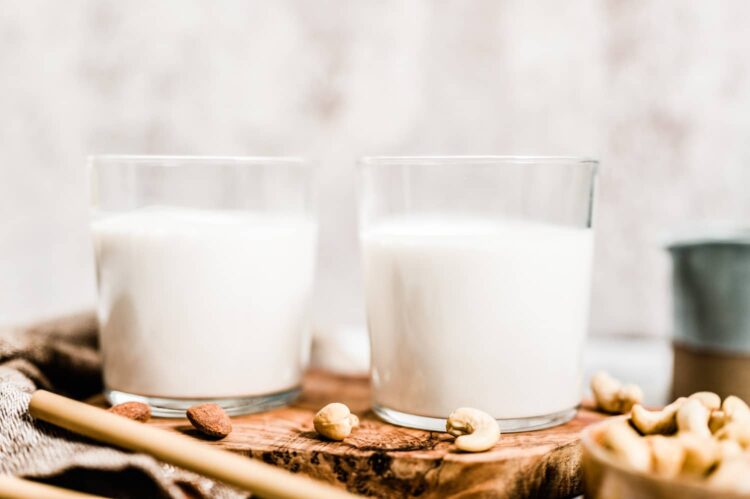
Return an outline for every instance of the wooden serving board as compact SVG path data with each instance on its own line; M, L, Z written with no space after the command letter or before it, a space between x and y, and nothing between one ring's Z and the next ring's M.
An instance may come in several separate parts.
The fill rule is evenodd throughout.
M505 434L493 449L485 453L471 454L456 452L452 437L446 433L408 429L381 422L369 409L370 389L365 377L342 377L320 372L311 372L305 378L302 397L295 405L263 413L233 418L233 432L222 441L209 441L214 445L335 484L352 492L370 496L435 498L439 497L560 498L575 496L582 492L580 430L590 424L605 417L587 408L581 409L574 420L557 428L525 433ZM334 401L346 403L361 419L361 425L343 443L322 440L313 430L313 416L321 406ZM199 437L186 420L170 419L153 419L148 424Z

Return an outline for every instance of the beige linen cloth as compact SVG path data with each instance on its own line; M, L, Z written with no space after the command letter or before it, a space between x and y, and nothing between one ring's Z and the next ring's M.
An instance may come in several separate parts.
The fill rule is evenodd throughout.
M34 388L43 388L83 400L101 391L100 359L97 347L96 325L93 315L83 314L24 328L0 330L0 472L33 479L60 486L111 497L156 497L179 498L187 497L236 498L248 495L211 480L157 461L149 456L128 452L92 441L34 419L28 413L28 403Z

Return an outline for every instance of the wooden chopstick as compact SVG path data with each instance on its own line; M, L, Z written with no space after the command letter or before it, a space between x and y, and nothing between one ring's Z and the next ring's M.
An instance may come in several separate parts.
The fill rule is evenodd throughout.
M95 499L105 499L101 496L88 494L19 478L8 475L0 475L0 497L7 499Z
M330 499L355 497L347 492L322 482L226 451L221 450L186 436L142 424L89 405L43 390L38 390L33 394L29 406L29 412L34 417L96 440L134 451L148 454L164 462L180 467L271 499L313 498Z

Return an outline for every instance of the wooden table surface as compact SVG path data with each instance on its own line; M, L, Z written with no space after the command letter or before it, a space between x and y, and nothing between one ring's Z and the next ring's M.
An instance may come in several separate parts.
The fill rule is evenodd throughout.
M560 498L581 494L581 449L579 443L579 430L605 417L587 408L582 408L575 419L564 425L534 432L505 434L494 448L484 453L471 454L456 452L451 436L445 433L416 430L394 426L380 421L369 409L370 389L365 377L345 377L313 370L305 377L301 399L292 406L263 413L233 418L233 432L224 440L207 442L213 445L324 480L359 494L384 497L436 497ZM321 439L313 430L312 417L321 406L334 401L345 402L361 419L361 426L342 442L332 442ZM184 419L153 419L147 424L200 437Z

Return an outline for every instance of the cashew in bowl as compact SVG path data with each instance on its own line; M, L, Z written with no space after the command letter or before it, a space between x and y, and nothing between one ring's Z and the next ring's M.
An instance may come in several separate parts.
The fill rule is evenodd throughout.
M746 493L750 492L750 480L747 479L750 474L750 461L747 455L724 461L722 461L714 473L708 478L708 483L720 489L741 493Z
M727 416L722 409L712 411L709 420L709 428L712 434L717 433L728 421Z
M731 395L726 398L722 404L721 409L728 420L736 421L741 420L750 420L750 408L743 400L736 396Z
M495 445L500 437L500 431L499 426L495 418L484 412L473 408L459 408L450 415L446 423L446 431L452 435L457 437L455 441L456 447L460 450L468 452L481 452L489 449Z
M726 424L716 432L715 436L718 440L723 441L727 440L737 442L741 447L746 448L750 447L750 421L742 420L731 421Z
M651 466L651 450L646 440L640 437L627 421L623 420L615 420L617 421L607 422L607 426L603 429L601 440L603 446L611 451L617 459L635 469L641 471L648 471Z
M707 391L692 393L688 398L692 400L697 400L701 402L709 411L719 410L721 406L722 402L720 397L716 393Z
M651 455L651 469L658 475L666 477L676 477L681 471L685 460L686 454L685 449L677 438L660 435L650 435L645 438L650 447Z
M359 420L357 416L351 413L349 409L345 404L339 403L332 403L323 407L316 415L313 422L315 430L321 435L329 439L339 441L349 436L353 428L359 426Z
M731 459L740 455L743 453L743 449L741 445L737 442L733 440L720 440L718 444L719 444L719 449L720 459L722 462L726 460Z
M709 421L709 427L712 433L716 434L725 426L729 423L743 421L750 422L750 408L741 398L734 396L728 396L722 404L720 409L712 411Z
M708 436L692 432L678 434L678 438L685 451L685 460L682 471L688 474L703 476L721 457L719 445L716 440Z
M670 404L666 406L660 411L649 411L639 404L635 404L631 410L631 421L636 428L644 435L659 434L672 434L677 430L676 417L677 412L688 398L681 397Z
M699 399L689 399L681 405L676 414L677 428L680 433L686 432L693 433L701 436L710 437L711 433L709 426L710 411Z
M642 400L643 396L642 390L636 385L624 385L619 381L612 377L607 372L599 371L591 378L591 387L597 407L606 412L618 414L627 413L631 409L634 404L638 403Z

